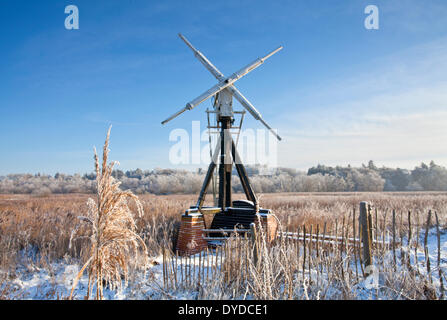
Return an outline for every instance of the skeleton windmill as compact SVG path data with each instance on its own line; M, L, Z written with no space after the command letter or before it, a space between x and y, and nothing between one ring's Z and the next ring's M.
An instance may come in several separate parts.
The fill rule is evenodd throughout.
M271 210L259 208L258 200L250 183L244 166L239 156L230 131L234 122L234 113L232 105L233 97L257 120L261 122L278 140L282 139L263 119L261 115L256 109L238 90L234 85L235 82L264 63L264 61L282 49L281 46L264 56L254 61L226 78L200 51L198 51L183 35L178 35L194 53L195 57L216 77L218 83L190 102L183 108L161 123L165 124L184 112L193 108L210 98L214 97L213 112L216 116L217 125L213 128L218 129L219 137L215 150L211 155L211 162L208 168L196 205L189 208L182 217L182 224L180 230L177 248L180 252L193 253L200 251L206 244L206 240L216 236L216 233L210 233L208 237L203 237L203 232L209 229L203 229L204 225L203 214L210 213L214 215L210 230L234 230L241 227L247 230L254 221L256 216L261 217L261 222L267 227L274 224L272 231L276 232L276 221L272 215ZM204 207L203 203L219 159L220 157L218 173L218 202L216 207ZM248 200L232 201L232 192L231 179L233 162L240 178L242 187Z

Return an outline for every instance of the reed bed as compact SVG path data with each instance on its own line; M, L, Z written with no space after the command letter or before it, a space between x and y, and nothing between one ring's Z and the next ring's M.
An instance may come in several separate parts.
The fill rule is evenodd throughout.
M344 245L330 246L298 236L298 242L291 237L282 237L272 246L260 246L259 260L263 266L260 270L255 263L250 241L242 238L231 240L222 248L209 250L201 254L202 264L210 260L209 270L203 267L199 286L196 280L183 281L180 272L176 269L177 282L173 285L171 281L165 295L168 299L170 290L196 290L198 298L235 298L312 299L359 298L374 294L382 298L420 299L433 298L442 299L441 279L445 287L445 276L440 267L442 259L433 258L424 260L426 243L425 235L436 233L444 234L447 224L447 193L422 192L418 193L327 193L321 194L293 193L265 194L261 196L261 205L274 211L281 224L283 232L317 234L321 237L336 236L345 239ZM36 197L29 195L0 195L0 267L3 284L17 276L17 266L48 268L52 261L74 261L82 265L86 263L89 257L91 231L86 223L79 225L79 217L88 212L87 201L91 194L71 194ZM144 213L139 217L135 217L136 234L144 240L150 258L165 254L168 260L176 259L178 267L187 265L186 258L175 257L173 250L181 215L196 199L196 195L144 195L139 197ZM381 243L374 250L374 259L381 274L380 282L383 288L377 292L364 290L361 257L358 246L351 244L349 238L358 238L358 207L360 200L372 203L373 237ZM234 257L212 266L212 258L224 256L225 252L240 253ZM129 203L130 211L137 212L135 204ZM166 271L167 277L175 277L171 272ZM423 258L416 264L414 256ZM428 222L428 213L431 209L431 216ZM77 228L76 236L71 232ZM234 198L243 198L242 194Z
M372 220L374 226L372 253L373 262L371 266L366 266L362 258L362 243L357 223L349 224L349 219L355 222L358 218L353 211L350 216L343 217L340 222L336 219L330 228L327 223L323 225L303 225L290 232L291 226L281 226L278 238L271 244L267 244L261 225L256 239L241 236L236 232L226 242L214 249L208 249L194 256L183 257L167 249L163 254L163 287L165 292L192 291L197 293L197 298L254 299L374 299L445 299L446 268L441 268L441 228L439 219L433 219L439 214L429 211L424 213L420 221L412 223L410 211L407 229L403 229L403 220L389 224L375 220L379 218L379 212ZM427 241L429 234L434 232L437 239L437 253L434 258L429 254Z

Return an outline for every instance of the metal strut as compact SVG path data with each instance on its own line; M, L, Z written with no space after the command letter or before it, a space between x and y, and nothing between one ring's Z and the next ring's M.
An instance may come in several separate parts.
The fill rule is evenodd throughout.
M226 207L231 207L232 189L231 181L232 165L234 162L243 189L247 199L253 202L254 207L257 213L259 210L258 200L254 191L250 184L249 179L241 159L237 151L235 143L226 127L229 123L228 119L222 119L221 138L216 145L212 158L212 160L208 168L199 196L196 206L199 210L202 208L205 197L210 184L213 177L213 173L217 165L217 159L220 153L219 174L219 197L218 206L224 211Z

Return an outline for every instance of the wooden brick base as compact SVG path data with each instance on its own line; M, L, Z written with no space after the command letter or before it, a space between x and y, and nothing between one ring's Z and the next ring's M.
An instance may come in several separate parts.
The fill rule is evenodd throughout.
M196 214L192 215L191 214L187 215L183 215L181 220L181 224L178 237L176 249L181 255L190 255L195 254L200 252L208 246L207 241L203 238L204 234L202 230L205 228L204 219L203 214Z
M278 227L278 223L275 216L272 214L264 214L266 215L261 214L260 217L261 224L263 231L266 236L266 241L269 243L275 240L277 232Z

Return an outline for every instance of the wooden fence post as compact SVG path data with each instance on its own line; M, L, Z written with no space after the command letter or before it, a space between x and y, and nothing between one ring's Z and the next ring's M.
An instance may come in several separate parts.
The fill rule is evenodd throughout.
M365 268L371 265L371 236L370 238L371 232L371 227L370 220L367 209L368 203L364 201L360 203L360 208L359 223L361 227L361 235L363 247L363 258ZM365 274L367 275L370 273L365 270Z
M372 247L373 242L373 225L371 209L371 206L368 202L367 207L368 225L368 231L370 240L370 244ZM375 230L374 230L375 233L377 231Z
M253 254L254 262L257 267L258 264L258 255L259 251L258 246L257 232L256 228L255 223L251 223L250 226L251 240L253 247Z

